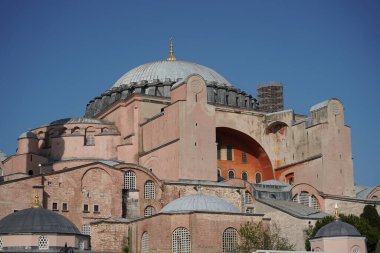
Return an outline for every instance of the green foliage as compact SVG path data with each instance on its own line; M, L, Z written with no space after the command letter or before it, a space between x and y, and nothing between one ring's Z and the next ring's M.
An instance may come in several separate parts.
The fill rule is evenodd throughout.
M280 236L280 231L279 227L275 224L268 226L263 225L261 222L255 223L248 222L239 229L240 240L239 251L245 253L252 252L258 250L294 250L294 245L289 242L288 239Z
M369 221L379 216L375 208L376 215L373 211L373 209L366 206L363 212L360 217L353 215L340 215L341 222L342 221L352 225L359 231L361 235L367 237L367 244L368 252L375 252L377 243L380 238L380 230L371 223ZM333 216L328 216L316 222L315 226L310 226L306 232L307 238L305 242L305 246L306 250L310 251L311 249L309 240L314 237L319 229L324 226L335 220Z
M375 206L371 205L366 205L363 210L363 213L359 216L362 218L366 220L367 220L368 224L372 224L371 225L379 230L380 230L380 217L377 211Z

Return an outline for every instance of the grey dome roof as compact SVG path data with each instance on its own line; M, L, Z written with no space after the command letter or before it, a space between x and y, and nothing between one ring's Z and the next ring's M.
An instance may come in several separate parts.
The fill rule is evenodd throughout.
M191 195L177 199L171 202L164 207L159 213L183 213L195 211L214 212L241 213L241 211L237 208L231 204L217 197L201 194L194 194L196 195Z
M232 86L227 80L215 71L207 67L198 64L185 61L177 61L179 60L171 61L163 60L149 63L141 65L129 71L120 78L112 87L118 87L124 85L128 85L133 82L139 83L142 81L146 81L150 82L155 80L164 81L170 79L173 83L180 79L184 79L191 74L198 74L202 76L205 80L211 82L215 82L220 85Z
M0 234L7 234L30 233L43 233L66 234L81 234L77 227L73 223L63 216L52 211L42 208L29 208L8 215L0 220Z
M314 238L327 237L350 236L361 236L361 235L357 229L353 226L347 223L337 220L335 221L330 223L324 226L320 229L319 229Z
M34 133L30 131L25 131L27 132L23 132L19 137L19 139L24 138L33 138L37 139L37 137Z

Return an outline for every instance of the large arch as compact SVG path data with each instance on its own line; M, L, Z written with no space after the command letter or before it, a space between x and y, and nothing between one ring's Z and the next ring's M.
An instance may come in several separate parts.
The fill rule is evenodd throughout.
M236 178L242 177L241 176L244 171L248 174L248 182L255 182L255 177L256 173L260 173L262 176L262 181L274 179L274 174L272 165L269 157L262 146L258 142L248 135L240 131L231 128L223 127L216 127L216 137L218 145L218 154L217 167L220 168L222 178L228 179L228 171L233 170Z

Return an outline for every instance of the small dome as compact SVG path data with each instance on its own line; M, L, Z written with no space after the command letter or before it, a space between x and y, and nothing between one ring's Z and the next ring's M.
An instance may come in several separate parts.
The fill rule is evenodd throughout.
M185 78L191 74L198 74L202 76L206 81L212 82L216 82L216 84L221 85L232 86L226 79L215 71L207 67L198 64L185 61L179 61L175 60L171 61L163 60L165 61L158 61L145 64L139 66L129 71L120 78L112 87L118 87L124 85L129 85L133 82L139 83L143 81L151 82L155 80L158 80L162 82L169 80L174 83L180 79L184 80Z
M0 150L0 162L4 161L8 156L3 152Z
M29 208L8 215L0 220L0 234L8 234L31 233L43 233L66 234L81 234L77 227L70 221L65 217L52 211L42 208Z
M177 199L171 202L164 207L159 213L183 213L195 211L214 212L241 213L241 211L237 208L231 204L217 197L201 194L194 194L196 195L191 195Z
M33 138L37 139L37 137L33 132L29 131L25 132L23 132L19 137L19 139L24 138Z
M335 221L330 223L326 225L319 229L314 238L327 237L349 236L358 237L356 236L361 236L361 235L357 229L353 226L347 223L338 220Z

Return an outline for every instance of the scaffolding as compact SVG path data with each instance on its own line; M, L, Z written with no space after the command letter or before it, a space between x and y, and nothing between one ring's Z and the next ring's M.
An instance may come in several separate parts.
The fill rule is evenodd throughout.
M284 110L283 90L283 86L282 83L270 83L268 84L264 84L257 87L257 89L258 109L261 111L270 113Z

